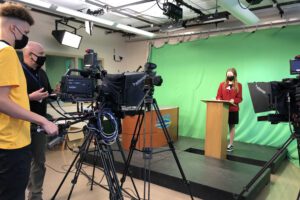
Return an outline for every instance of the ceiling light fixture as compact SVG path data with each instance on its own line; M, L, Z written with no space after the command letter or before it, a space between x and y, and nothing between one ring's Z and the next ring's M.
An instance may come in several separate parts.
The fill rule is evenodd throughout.
M52 4L50 3L38 0L18 0L21 2L35 6L36 6L44 8L50 8Z
M149 37L154 37L155 35L156 34L146 31L133 27L121 24L117 24L116 27L117 28L133 33Z
M155 37L155 34L150 32L146 31L133 27L132 27L114 22L109 20L97 17L78 11L48 3L40 0L17 0L18 2L22 2L34 7L45 8L54 11L63 15L67 15L88 21L93 22L97 24L104 25L111 27L115 27L121 30L130 32L135 34L144 36L149 37ZM86 0L87 3L92 3L94 2L90 0Z
M59 7L56 8L56 11L61 13L63 14L67 14L76 17L86 20L91 21L97 23L99 23L103 25L112 26L116 23L112 21L100 18L90 15L74 10L59 6Z
M205 15L201 16L200 19L202 22L206 24L207 23L224 22L222 21L228 20L229 16L228 13L224 12L225 13L220 13Z

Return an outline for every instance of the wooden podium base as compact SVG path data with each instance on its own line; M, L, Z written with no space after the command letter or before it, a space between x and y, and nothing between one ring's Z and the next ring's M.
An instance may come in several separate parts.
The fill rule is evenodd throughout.
M146 115L143 122L146 122L146 131L144 134L144 124L142 126L139 138L137 142L136 148L141 150L145 146L150 146L150 125L152 129L152 147L154 148L161 147L167 145L167 141L160 124L158 119L154 110L151 112L146 112ZM171 137L173 141L178 141L178 121L179 107L172 108L164 108L160 109L163 118L166 126ZM124 150L129 150L134 131L138 116L127 116L123 119L122 126L122 144ZM152 113L152 125L151 122L151 114ZM145 145L144 142L144 136L145 138Z
M204 100L204 101L207 105L206 125L205 146L205 156L211 157L219 159L226 159L227 151L226 147L227 145L228 121L228 117L229 107L230 102L226 101L210 100Z

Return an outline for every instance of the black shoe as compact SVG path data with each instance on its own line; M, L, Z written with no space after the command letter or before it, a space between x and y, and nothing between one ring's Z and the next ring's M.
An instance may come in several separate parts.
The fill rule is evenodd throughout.
M227 148L228 153L229 152L232 152L234 150L234 146L229 144Z

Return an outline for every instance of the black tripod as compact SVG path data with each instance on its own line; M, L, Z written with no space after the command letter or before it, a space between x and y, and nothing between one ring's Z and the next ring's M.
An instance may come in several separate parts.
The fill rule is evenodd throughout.
M300 127L295 127L295 130L288 139L277 151L272 157L263 167L251 180L243 189L242 192L234 199L243 199L243 196L258 179L273 163L287 148L291 142L295 139L297 140L298 151L299 159L300 157ZM299 166L300 164L300 159L299 161Z
M125 166L121 180L121 188L122 188L129 170L130 164L134 150L136 150L136 144L139 138L142 125L145 118L145 114L146 110L151 111L153 105L154 109L161 126L169 147L169 149L173 155L181 175L183 181L186 185L191 198L193 200L193 196L190 188L190 184L185 175L175 151L174 145L172 139L169 134L158 106L155 98L152 97L153 92L153 88L147 89L147 91L138 109L138 116L131 142L129 153L126 161ZM148 200L150 200L150 171L151 173L150 165L150 161L152 158L152 147L145 147L144 145L143 151L143 157L145 161L145 166L144 189L144 199L146 199L146 183L148 180Z
M112 156L111 148L107 145L101 142L101 141L92 128L85 133L85 138L83 143L74 159L71 164L59 186L51 199L51 200L55 200L56 197L63 184L70 172L75 163L76 165L76 169L74 177L71 182L72 186L68 196L68 200L71 198L72 193L81 171L82 166L87 154L88 154L90 145L93 140L95 143L95 150L100 157L109 188L110 196L110 200L123 200L122 191L116 173ZM93 177L94 175L94 169L93 171ZM93 184L93 179L92 182ZM91 188L92 190L92 185Z

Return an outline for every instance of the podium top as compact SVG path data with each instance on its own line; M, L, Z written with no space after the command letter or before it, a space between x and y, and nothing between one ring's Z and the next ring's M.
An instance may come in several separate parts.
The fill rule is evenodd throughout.
M225 100L201 100L202 102L209 103L211 102L216 103L224 103L234 106L236 106L236 104L229 102L231 101Z

